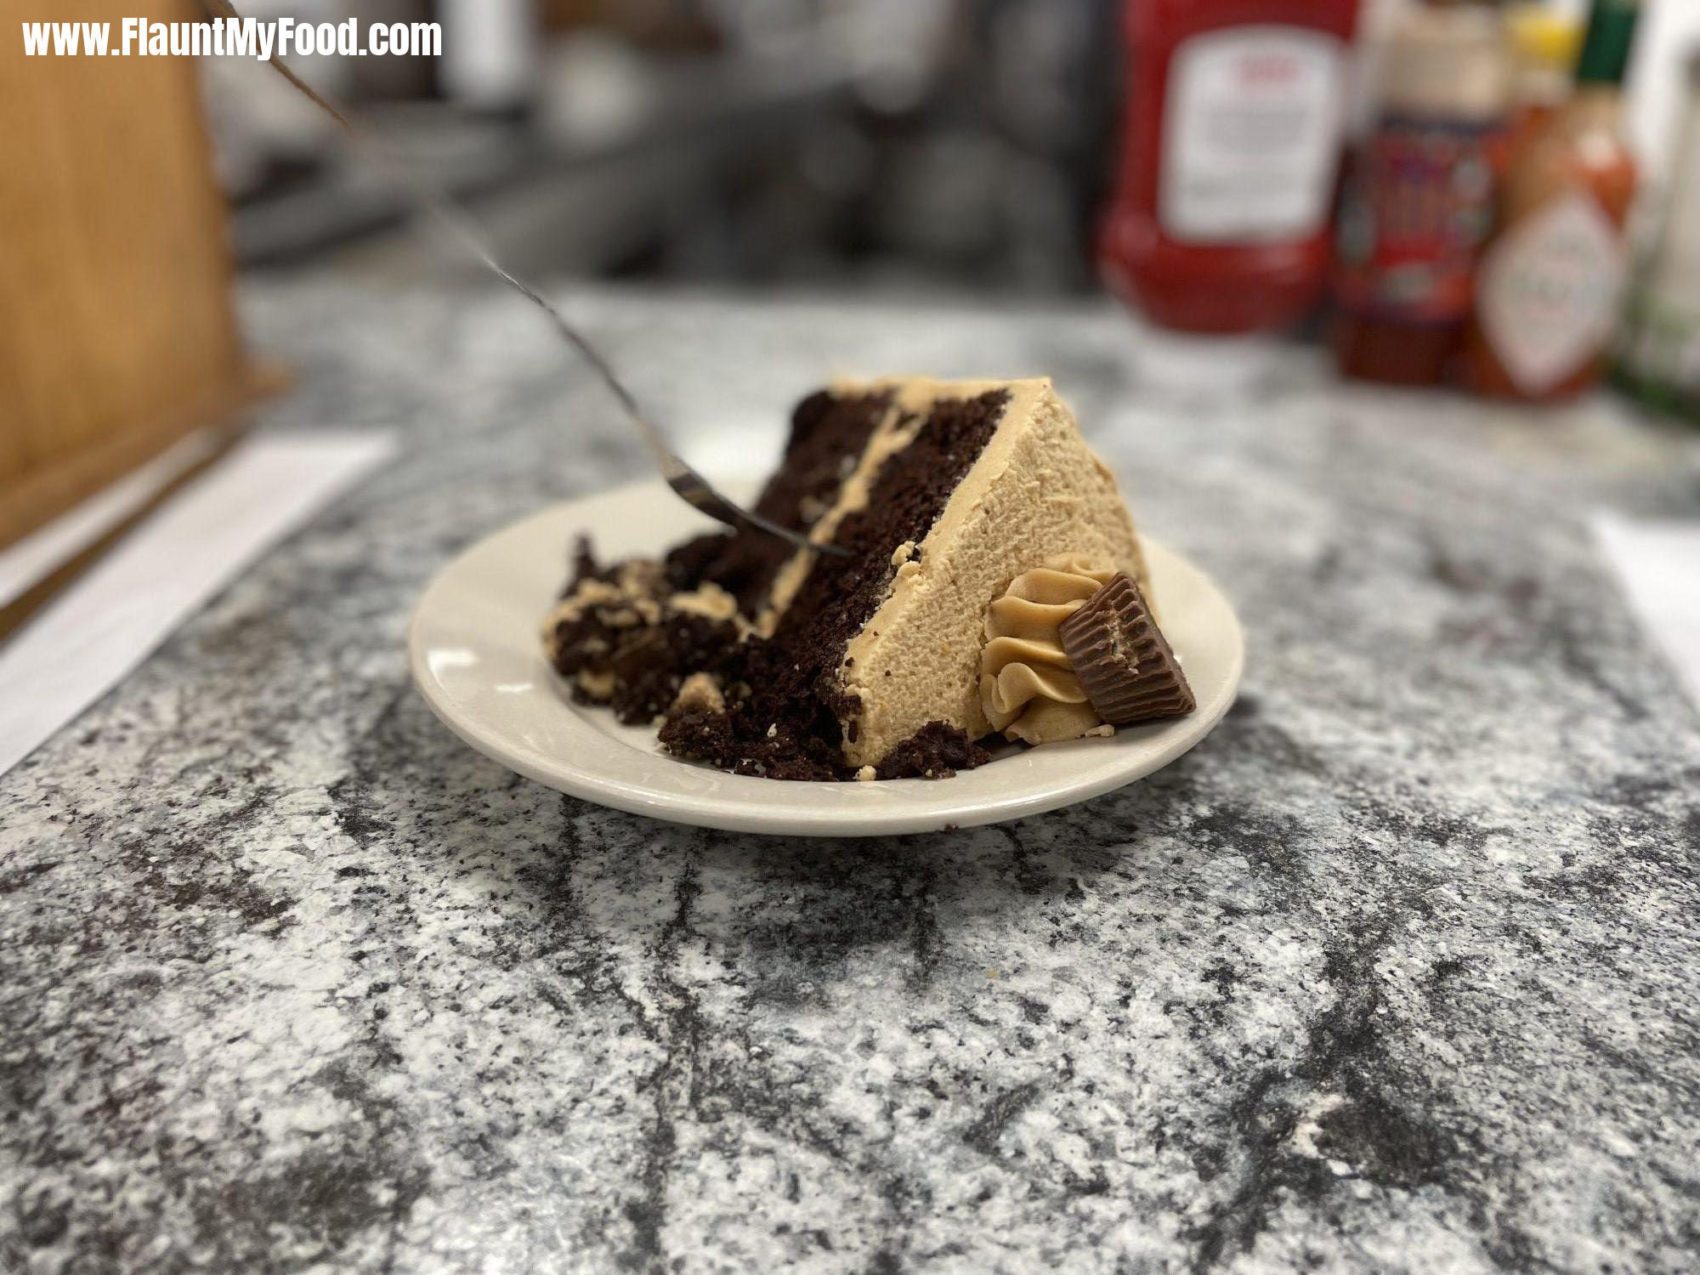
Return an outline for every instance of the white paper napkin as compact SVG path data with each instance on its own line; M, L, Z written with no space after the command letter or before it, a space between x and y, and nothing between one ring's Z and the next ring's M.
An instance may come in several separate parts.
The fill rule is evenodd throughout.
M187 437L23 539L0 551L0 607L10 604L60 566L69 561L142 508L166 486L214 453L221 440L213 430L203 430Z
M1653 641L1671 663L1694 705L1700 708L1700 522L1629 519L1615 514L1598 514L1593 522L1605 559L1621 581L1632 610Z
M6 772L132 670L186 618L261 553L394 450L395 438L386 432L355 435L325 431L258 436L241 443L127 535L81 579L0 648L0 775ZM84 509L67 515L68 526L48 529L48 542L88 517ZM23 571L23 558L11 560L12 575ZM8 562L0 561L0 580L7 576Z

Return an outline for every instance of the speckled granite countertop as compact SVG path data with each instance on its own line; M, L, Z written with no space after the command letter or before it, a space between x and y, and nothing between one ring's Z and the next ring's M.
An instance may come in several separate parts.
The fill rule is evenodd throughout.
M706 464L777 439L788 400L836 371L1053 372L1125 479L1143 524L1211 567L1239 603L1252 646L1243 702L1204 746L1150 780L1069 811L1005 827L866 843L763 840L664 826L563 798L480 759L439 727L406 681L402 624L426 576L464 543L541 504L642 470L594 389L566 375L534 317L495 293L379 295L297 283L247 298L258 342L298 364L302 386L268 424L402 425L406 457L247 573L124 685L0 784L0 1271L913 1271L1694 1271L1700 1243L1700 722L1621 611L1575 515L1601 497L1694 511L1700 488L1675 445L1596 406L1534 421L1448 399L1338 390L1298 353L1255 390L1179 399L1135 386L1127 324L1107 307L994 316L942 309L593 297L579 304Z

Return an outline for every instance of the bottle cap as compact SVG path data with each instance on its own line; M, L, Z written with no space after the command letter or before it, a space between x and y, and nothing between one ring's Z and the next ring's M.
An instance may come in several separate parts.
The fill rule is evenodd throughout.
M1577 63L1583 32L1579 22L1542 4L1521 4L1506 13L1506 22L1518 63L1558 68L1568 75Z
M1510 65L1500 17L1494 10L1469 5L1450 7L1422 7L1408 11L1396 30L1382 67L1382 108L1385 113L1429 118L1488 121L1499 118L1507 107L1510 84Z
M1575 77L1579 84L1621 84L1631 52L1640 6L1637 0L1594 0Z

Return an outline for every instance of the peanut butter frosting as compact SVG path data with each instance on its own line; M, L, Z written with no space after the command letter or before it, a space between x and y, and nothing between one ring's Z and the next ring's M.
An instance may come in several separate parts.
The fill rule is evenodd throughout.
M685 678L672 706L673 711L694 710L715 713L726 712L726 702L721 687L711 674L696 671Z
M1103 724L1074 673L1059 636L1059 626L1115 575L1115 567L1074 554L1047 558L1042 566L1015 577L1003 595L992 602L985 624L986 643L981 654L980 688L982 707L994 730L1002 731L1007 738L1037 744L1075 739L1098 730Z
M843 691L860 702L842 748L848 766L879 765L894 749L933 721L958 729L971 740L992 732L980 687L988 601L1001 596L1014 578L1063 550L1126 573L1143 584L1147 578L1135 530L1112 475L1086 444L1068 408L1047 379L945 383L916 378L881 383L894 390L896 413L925 416L930 404L1001 389L1008 399L996 431L923 538L896 564L887 597L847 646L838 677ZM1047 738L1061 737L1035 713L1032 726Z

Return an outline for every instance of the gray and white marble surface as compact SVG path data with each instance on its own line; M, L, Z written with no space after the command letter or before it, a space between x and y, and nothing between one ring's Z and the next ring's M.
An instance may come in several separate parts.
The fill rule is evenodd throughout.
M1291 351L1252 384L1151 387L1127 321L1109 307L1005 310L599 293L571 301L705 466L776 447L788 401L837 372L1053 373L1117 468L1143 525L1208 565L1238 602L1251 660L1240 706L1198 750L1147 781L1073 809L1003 827L864 842L761 839L666 826L561 797L474 755L434 720L406 680L403 620L427 576L463 545L546 502L641 473L642 455L527 309L492 291L390 293L299 281L255 287L245 299L256 344L296 365L300 385L264 426L401 427L404 457L247 572L129 679L0 784L0 1271L1233 1271L1695 1271L1700 1255L1700 724L1602 576L1581 516L1599 501L1693 513L1700 482L1680 443L1598 403L1546 417L1332 385L1312 355Z

